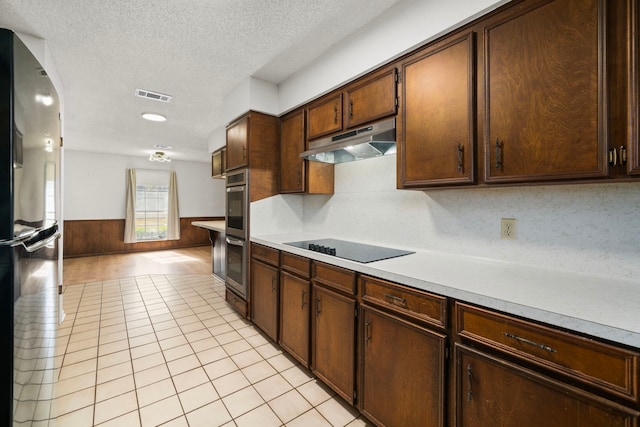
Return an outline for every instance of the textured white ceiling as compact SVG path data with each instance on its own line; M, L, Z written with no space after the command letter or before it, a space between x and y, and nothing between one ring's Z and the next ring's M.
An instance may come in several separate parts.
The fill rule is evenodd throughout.
M69 149L142 155L152 149L153 144L172 145L171 155L177 159L208 161L207 140L212 131L224 125L222 111L224 98L239 84L251 76L276 84L281 82L331 47L369 22L400 0L8 0L0 0L0 26L46 39L64 87L65 111L65 147ZM134 97L136 87L172 95L172 103L164 104ZM153 123L139 118L143 111L159 112L169 117L166 123Z

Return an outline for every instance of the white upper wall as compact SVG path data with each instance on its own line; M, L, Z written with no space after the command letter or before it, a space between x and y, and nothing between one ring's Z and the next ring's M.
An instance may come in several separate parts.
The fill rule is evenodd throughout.
M211 179L210 164L200 162L176 161L160 164L150 162L146 159L138 157L76 151L65 151L64 210L66 220L97 219L123 219L125 215L126 191L125 181L126 169L133 168L164 170L175 170L177 174L179 207L180 217L221 216L225 215L224 200L224 180Z
M384 14L313 62L308 66L290 77L279 85L279 112L283 113L307 102L379 66L412 50L421 45L508 2L507 0L405 0L398 3Z

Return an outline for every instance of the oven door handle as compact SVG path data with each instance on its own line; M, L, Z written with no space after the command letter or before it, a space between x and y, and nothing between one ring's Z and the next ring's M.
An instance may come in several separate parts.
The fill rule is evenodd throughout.
M227 192L241 192L245 190L245 186L243 185L239 185L241 186L237 186L227 187Z
M230 238L231 237L226 237L225 239L227 243L232 245L237 246L243 247L244 245L244 241L240 239Z

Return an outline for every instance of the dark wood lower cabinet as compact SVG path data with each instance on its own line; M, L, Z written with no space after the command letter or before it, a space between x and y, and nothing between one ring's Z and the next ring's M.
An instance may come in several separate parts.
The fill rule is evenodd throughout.
M313 312L312 317L312 372L352 405L355 399L355 364L356 304L355 297L348 297L315 284L312 287Z
M310 292L311 286L309 280L300 278L283 271L280 274L280 315L281 319L280 326L280 345L290 354L305 366L309 368L310 334L310 307L311 297Z
M501 359L461 345L456 345L455 351L456 371L455 391L456 419L455 426L484 427L514 426L521 427L637 427L639 413L630 409Z
M251 280L252 304L252 319L255 324L274 340L277 341L278 325L278 268L266 264L252 259L250 268Z
M445 359L446 337L396 317L368 307L362 307L362 382L360 399L362 413L379 426L405 426L440 427L444 425L445 400Z

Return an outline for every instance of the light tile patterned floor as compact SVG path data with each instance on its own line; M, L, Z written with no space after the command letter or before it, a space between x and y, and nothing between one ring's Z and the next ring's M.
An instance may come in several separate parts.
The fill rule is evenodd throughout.
M231 309L224 300L224 283L212 275L148 275L122 279L68 286L64 290L65 320L58 332L59 381L55 384L54 425L67 427L80 426L235 426L369 426L357 412L314 378L311 373L281 351L279 347Z

